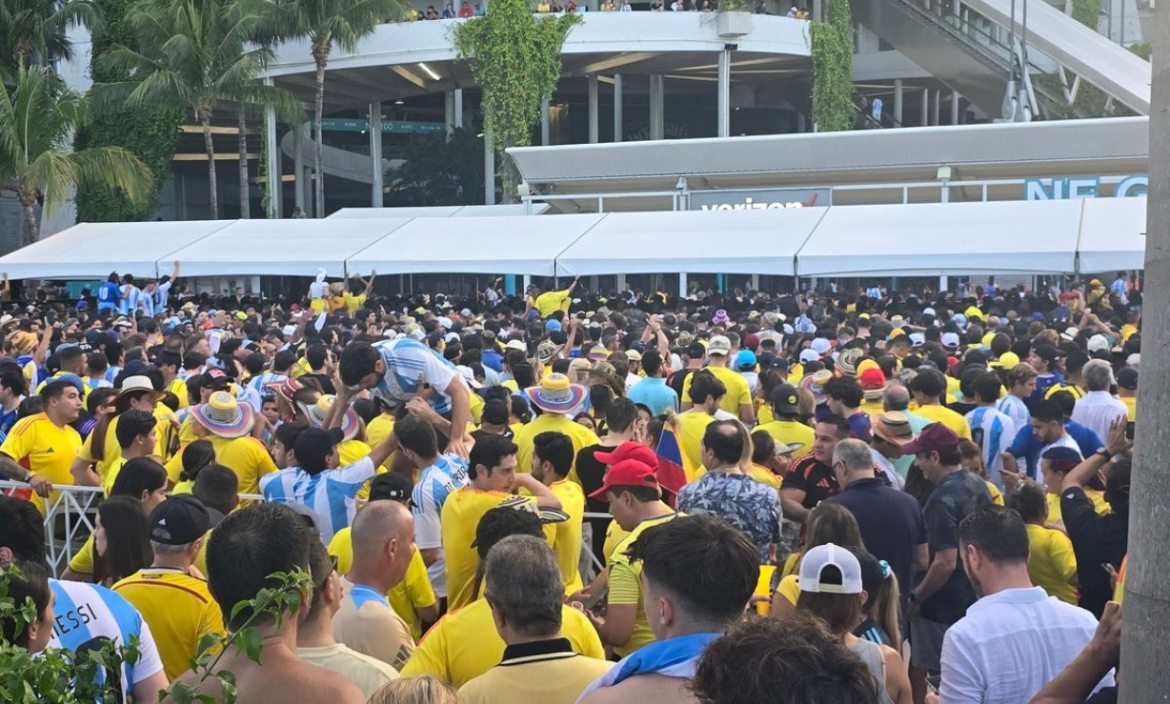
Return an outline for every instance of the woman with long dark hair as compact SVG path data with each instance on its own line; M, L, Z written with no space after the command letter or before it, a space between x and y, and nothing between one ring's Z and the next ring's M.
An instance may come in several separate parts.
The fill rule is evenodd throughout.
M203 468L216 462L216 452L215 447L211 441L206 439L199 439L187 445L182 454L182 470L179 476L179 481L173 489L174 494L191 493L195 479Z
M112 465L120 456L120 447L116 435L118 417L131 409L153 414L159 400L165 396L164 392L156 390L150 377L143 375L129 377L123 380L123 386L114 402L114 412L100 416L71 466L71 472L79 485L101 486ZM166 427L160 427L158 445L163 445L170 433L165 432ZM156 454L165 461L165 446L156 448ZM160 419L160 423L168 422Z
M153 555L149 538L150 532L148 520L141 502L127 496L109 498L99 505L94 534L94 579L97 584L108 587L122 579L136 573L153 562Z
M136 458L128 461L123 465L111 487L109 500L118 497L129 497L141 504L143 515L148 516L154 507L166 499L167 481L167 473L163 466L151 458ZM96 568L95 539L92 534L79 551L73 556L62 578L75 581L94 581Z

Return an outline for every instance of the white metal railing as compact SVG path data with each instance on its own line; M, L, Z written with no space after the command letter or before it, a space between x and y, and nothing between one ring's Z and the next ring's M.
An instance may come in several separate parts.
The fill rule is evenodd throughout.
M53 485L53 494L46 502L46 512L43 519L47 557L54 576L59 578L74 556L77 549L94 530L94 516L103 494L102 487L70 485ZM0 479L0 495L22 495L31 491L27 483ZM593 554L591 545L583 541L583 545L595 568L599 570L605 568ZM264 496L253 494L239 494L241 501L264 501ZM609 513L584 513L584 519L613 518Z
M922 195L922 191L936 191L934 202L946 203L950 201L951 189L978 189L979 199L984 202L989 201L989 187L1020 186L1019 197L1004 200L1026 200L1026 184L1032 179L1022 178L946 180L844 184L810 184L757 187L763 190L786 189L811 190L827 189L832 193L851 193L872 194L872 198L863 200L862 204L875 203L910 203L912 190L917 195ZM598 213L605 213L606 200L649 198L670 199L670 211L689 210L690 191L681 189L673 191L633 191L617 193L571 192L544 195L536 194L522 196L526 214L530 214L536 204L557 201L596 201ZM1132 177L1128 176L1094 176L1098 183L1104 185L1116 185ZM755 188L731 189L748 192Z

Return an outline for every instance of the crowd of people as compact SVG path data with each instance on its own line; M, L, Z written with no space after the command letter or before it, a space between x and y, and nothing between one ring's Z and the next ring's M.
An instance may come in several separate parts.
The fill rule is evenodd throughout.
M144 281L116 274L75 305L24 301L0 319L0 476L10 480L0 499L0 566L16 565L22 576L6 575L9 597L35 604L35 623L3 626L3 640L34 653L48 648L85 649L98 639L137 646L141 655L110 674L127 702L147 703L178 681L222 702L225 693L190 672L201 638L235 632L251 614L236 607L273 587L272 574L304 571L309 585L295 617L257 620L264 657L228 651L218 666L232 673L240 701L642 703L1075 703L1115 701L1141 334L1141 289L1122 272L1108 289L1098 279L1038 291L987 284L962 293L869 289L769 294L751 290L700 291L680 300L660 291L589 292L579 284L512 297L494 283L474 297L376 295L376 272L329 283L323 270L304 296L194 295L183 287L178 262L169 276ZM92 531L58 580L48 577L46 547L70 484L102 492Z

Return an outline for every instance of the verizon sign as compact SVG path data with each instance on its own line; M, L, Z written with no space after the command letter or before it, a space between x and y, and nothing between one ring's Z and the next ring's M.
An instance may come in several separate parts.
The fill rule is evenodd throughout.
M827 188L813 188L809 189L793 188L791 189L759 189L691 191L689 195L690 210L713 211L754 210L765 210L812 207L825 207L831 205L831 190Z

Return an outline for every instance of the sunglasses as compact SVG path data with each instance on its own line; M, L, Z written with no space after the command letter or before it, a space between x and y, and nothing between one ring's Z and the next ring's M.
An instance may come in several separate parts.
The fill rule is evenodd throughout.
M331 554L330 558L331 568L322 581L317 586L318 589L323 589L332 575L337 572L338 568L339 560L337 556Z

